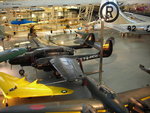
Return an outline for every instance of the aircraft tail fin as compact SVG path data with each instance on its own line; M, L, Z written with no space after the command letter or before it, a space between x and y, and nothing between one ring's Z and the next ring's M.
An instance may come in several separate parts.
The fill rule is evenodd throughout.
M95 37L93 33L89 33L85 38L84 43L83 41L83 45L87 45L92 47L94 45L95 41Z
M83 46L87 46L87 43L89 47L90 43L94 43L95 41L95 37L93 33L77 32L76 33L82 38L77 37L74 42L75 43L79 44Z
M74 43L80 44L80 46L87 47L93 47L93 46L95 42L95 37L94 33L87 33L81 32L77 32L75 33L79 34L82 38L75 39Z
M106 23L120 24L124 24L135 23L135 21L130 19L126 16L123 14L118 5L116 0L102 0L101 3L100 7L99 16L100 18L104 18Z
M115 41L113 37L109 37L111 38L108 38L103 46L103 57L108 57L112 54L113 50L113 46L115 42Z
M109 37L111 38L108 38L103 46L103 57L108 57L112 54L113 50L113 46L115 42L115 41L114 37ZM101 46L99 42L98 44L95 40L95 35L93 33L89 33L89 35L87 35L86 39L84 41L83 45L89 46L90 47L94 47L96 49L101 50Z

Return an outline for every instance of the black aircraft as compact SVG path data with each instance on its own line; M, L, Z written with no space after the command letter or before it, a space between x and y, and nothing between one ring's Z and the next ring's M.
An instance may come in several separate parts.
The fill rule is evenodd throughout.
M74 55L74 49L89 48L95 47L96 48L100 50L101 48L101 46L95 43L95 38L93 34L94 33L90 33L84 41L83 43L78 46L73 46L63 47L57 46L53 47L49 47L34 49L29 52L26 52L26 53L11 60L9 60L9 63L12 65L20 65L21 67L26 66L32 66L38 69L41 69L45 71L50 71L54 70L56 72L53 65L52 66L52 61L59 58L60 59L66 57L66 58L75 59L79 61L90 60L90 59L99 58L100 56L100 54L98 53L94 54L82 55ZM113 46L114 38L109 38L106 42L104 46L103 45L104 50L103 53L103 57L108 57L112 54L113 48ZM24 70L22 69L18 72L22 75L24 74Z
M82 60L83 61L85 61L97 58L101 57L100 56L100 52L99 52L95 54L83 55L67 55L55 56L51 56L38 59L31 65L34 67L38 69L41 69L47 71L51 71L53 70L56 74L54 75L62 76L65 80L69 81L73 81L77 79L81 79L83 76ZM112 54L113 48L113 46L114 38L110 38L105 42L106 47L103 47L103 57L108 57ZM94 43L92 46L93 46L100 49L101 47ZM91 42L87 42L88 44Z
M87 36L86 34L86 37L88 38L84 39L83 43L79 44L81 45L67 46L48 46L46 47L40 44L37 39L32 39L32 41L39 47L35 48L28 48L28 52L27 52L24 54L15 58L10 60L9 63L12 65L29 66L32 66L32 62L33 64L37 59L51 56L55 56L68 55L74 55L74 50L77 49L87 48L91 48L93 47L89 45L88 46L86 42L89 40L90 40L90 44L94 44L95 40L95 38L93 34L92 33L90 34ZM18 72L21 74L25 73L24 72L24 70L22 69Z

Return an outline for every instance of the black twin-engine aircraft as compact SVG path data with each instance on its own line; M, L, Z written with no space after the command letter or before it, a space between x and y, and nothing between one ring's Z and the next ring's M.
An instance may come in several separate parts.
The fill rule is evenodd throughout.
M74 55L74 49L91 48L93 47L99 49L97 50L101 50L101 45L100 45L95 42L95 38L93 34L94 33L89 33L84 40L80 45L72 46L63 47L59 46L55 46L40 48L34 49L29 52L27 52L24 54L17 57L8 61L12 65L20 65L21 67L26 66L32 66L38 69L40 69L46 71L56 71L55 67L52 62L57 59L58 59L58 63L60 59L71 59L71 60L75 59L78 61L84 61L93 59L101 57L100 56L100 52L94 54L80 55ZM113 48L114 38L109 38L103 46L103 57L108 57L112 54ZM24 74L24 70L22 69L18 72L22 75Z

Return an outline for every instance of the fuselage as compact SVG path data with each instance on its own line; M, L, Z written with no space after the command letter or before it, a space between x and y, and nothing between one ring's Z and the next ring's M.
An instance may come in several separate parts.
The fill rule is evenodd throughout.
M26 52L28 50L25 48L13 48L15 49L6 50L2 52L0 52L0 62L6 61L7 60L12 59L18 56L19 55L20 55Z
M71 49L59 48L51 48L45 47L47 48L41 48L34 50L30 52L27 52L24 54L10 60L9 61L10 64L13 65L27 66L31 66L37 59L50 56L65 55L73 55L74 53L75 52Z

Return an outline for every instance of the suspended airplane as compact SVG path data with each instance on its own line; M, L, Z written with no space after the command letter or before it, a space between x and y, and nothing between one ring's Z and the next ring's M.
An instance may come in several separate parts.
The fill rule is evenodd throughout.
M50 96L65 95L72 94L74 91L73 90L61 87L51 86L49 86L42 84L37 83L37 80L36 80L32 82L31 83L25 80L25 77L20 79L16 77L10 75L2 72L0 72L0 88L3 94L5 99L4 101L6 101L6 106L8 106L7 99L16 98L22 98L35 97Z
M112 28L119 31L124 34L125 33L142 34L149 34L150 32L150 22L146 22L141 20L143 19L138 19L138 21L137 21L133 19L129 18L122 13L118 5L117 4L116 0L102 0L100 8L100 14L98 14L99 17L104 19L106 23L105 26L111 28ZM5 8L8 6L11 7L30 7L31 5L30 0L29 2L17 1L9 2L11 1L2 4L0 3L1 6ZM42 4L34 0L32 0L32 4L33 3L38 6L55 6L59 5L60 7L60 2L56 1L58 2L52 1L50 2L46 0L44 0ZM76 1L72 2L64 1L65 5L67 4L68 5L87 4L98 4L99 2L98 0L94 0L94 1L87 0L86 2ZM64 5L62 4L61 4L62 6ZM48 5L49 4L51 5ZM107 24L108 23L110 24Z
M4 61L10 60L16 57L25 53L26 51L27 53L27 49L25 48L13 48L15 49L11 49L0 52L0 63Z
M105 26L109 27L110 28L114 29L121 32L122 33L126 33L143 34L150 34L150 21L146 22L141 20L142 21L137 21L130 18L129 18L123 14L118 5L116 1L117 0L102 0L101 2L100 11L99 15L102 20L103 18L105 22Z
M33 24L37 22L26 20L28 19L17 19L13 21L11 21L11 24L18 25L27 24L25 25L29 24L33 23Z

